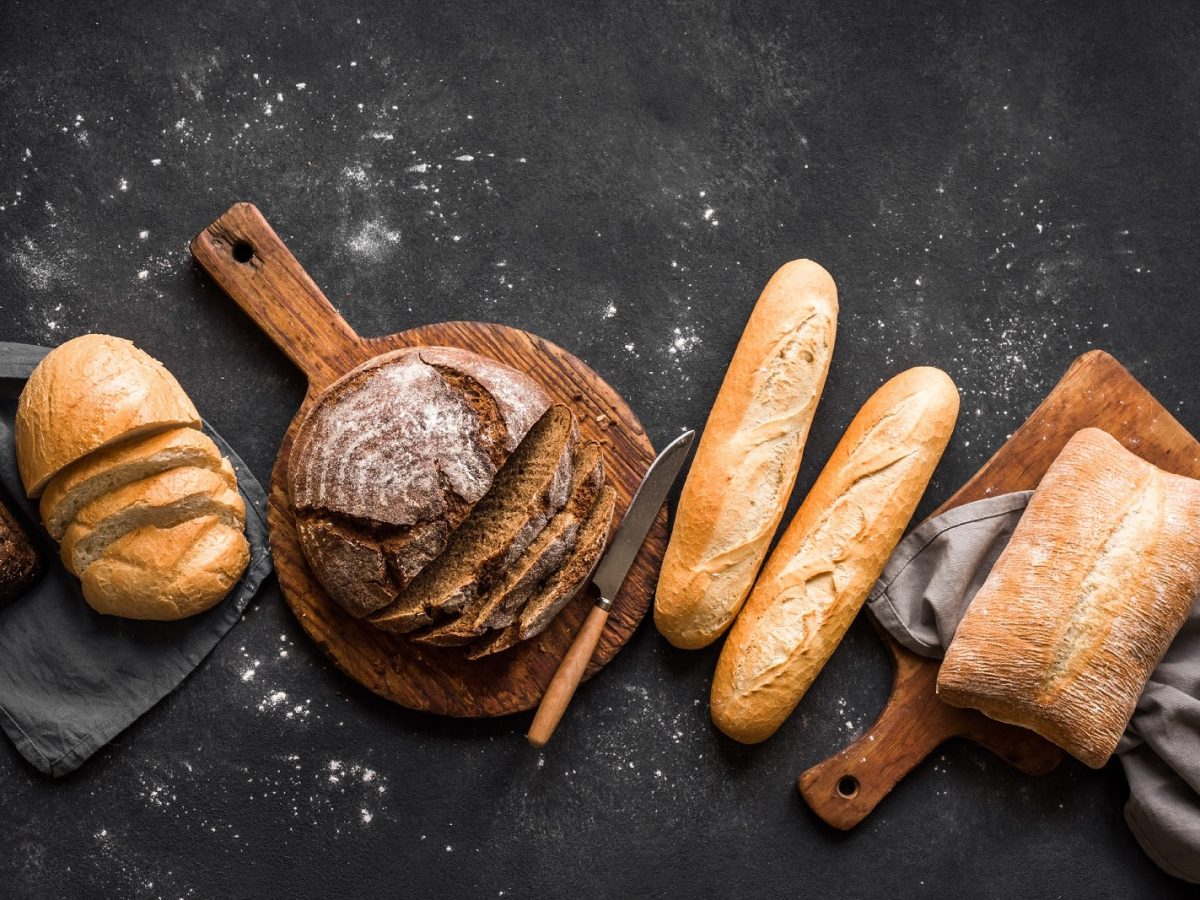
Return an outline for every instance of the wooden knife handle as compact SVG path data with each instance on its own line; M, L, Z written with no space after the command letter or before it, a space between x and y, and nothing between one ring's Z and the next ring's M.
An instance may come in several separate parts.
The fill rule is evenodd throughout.
M238 202L194 238L190 246L193 257L266 334L308 377L311 391L318 392L358 362L371 356L364 342L342 318L254 205Z
M546 745L566 710L587 668L608 618L609 610L596 605L591 610L581 629L559 665L540 703L527 737L532 745L539 748Z

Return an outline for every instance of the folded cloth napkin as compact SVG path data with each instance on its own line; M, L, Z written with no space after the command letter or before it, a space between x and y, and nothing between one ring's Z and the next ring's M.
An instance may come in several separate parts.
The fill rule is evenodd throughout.
M82 599L79 583L59 562L56 545L40 526L36 502L26 500L16 465L12 428L17 395L47 348L0 342L0 492L36 543L46 563L45 573L31 589L0 611L0 726L27 760L42 772L58 777L71 772L177 686L194 670L238 619L271 570L266 521L266 497L260 484L224 440L206 425L205 430L233 464L246 508L246 535L251 547L250 561L243 577L223 601L204 613L176 622L137 621L95 613Z
M1125 809L1127 823L1145 852L1167 873L1187 881L1200 882L1200 607L1198 603L1148 682L1117 750L1130 785L1130 797ZM923 656L941 658L968 606L1012 534L1033 492L1026 491L1000 495L960 506L921 524L899 544L867 602L880 624L901 644Z

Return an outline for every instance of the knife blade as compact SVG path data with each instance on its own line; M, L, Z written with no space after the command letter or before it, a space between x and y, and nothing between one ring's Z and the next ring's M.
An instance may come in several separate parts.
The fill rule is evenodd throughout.
M545 746L563 715L580 682L602 633L613 602L686 458L695 437L695 431L686 431L665 448L652 463L635 493L611 543L592 575L591 582L600 591L600 598L559 665L540 703L526 739L537 748Z
M601 603L611 606L657 514L676 479L694 440L695 432L690 430L678 437L661 452L651 465L635 493L607 551L596 568L592 581L600 591Z

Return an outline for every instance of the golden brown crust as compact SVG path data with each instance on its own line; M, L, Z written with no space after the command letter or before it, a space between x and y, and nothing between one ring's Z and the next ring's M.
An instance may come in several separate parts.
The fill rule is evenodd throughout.
M1200 481L1167 473L1131 453L1105 432L1092 428L1077 432L1047 471L1011 539L960 623L939 673L938 695L950 705L976 707L992 718L1033 729L1091 767L1102 767L1115 749L1149 677L1189 613L1200 588Z
M244 523L244 502L236 489L229 486L230 470L221 472L189 467L180 467L130 483L98 498L82 508L66 531L60 549L61 557L68 570L77 575L83 573L104 547L129 531L147 525L166 528L199 516L218 516L223 524L240 528Z
M751 744L766 739L784 722L836 648L903 533L950 438L960 403L955 385L943 371L921 367L903 372L878 389L857 414L778 544L722 649L712 685L711 712L716 727L736 740Z
M200 428L200 416L174 377L157 361L125 339L90 333L67 342L49 353L33 371L19 399L15 425L15 439L19 471L28 496L37 498L54 475L88 453L133 437L173 427Z
M97 612L137 619L174 620L200 613L217 604L239 580L249 561L249 546L241 530L224 525L215 517L202 517L168 528L142 527L128 533L107 547L98 559L84 571L81 581L84 598Z
M104 494L137 480L180 466L198 467L222 472L225 463L215 443L203 432L193 428L179 427L122 442L93 452L60 471L48 484L40 500L40 513L47 530L56 539L61 539L66 529L81 508ZM236 488L236 480L231 469L224 469L230 486Z
M782 267L764 288L741 338L707 422L676 511L672 535L660 572L654 610L655 626L674 645L685 648L705 647L726 630L740 609L757 575L795 482L809 428L825 382L833 350L838 309L836 287L828 272L810 260L797 260Z

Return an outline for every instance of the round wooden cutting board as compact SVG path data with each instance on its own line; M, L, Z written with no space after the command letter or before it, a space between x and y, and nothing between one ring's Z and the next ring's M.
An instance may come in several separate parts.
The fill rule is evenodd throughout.
M655 453L639 421L621 397L590 367L562 348L526 332L501 325L476 322L453 322L427 325L381 338L360 338L338 314L253 205L240 202L193 239L192 255L268 336L308 376L308 392L281 445L271 478L269 496L270 540L277 574L286 600L307 633L346 675L379 695L413 709L454 716L496 716L530 709L537 704L591 606L586 595L571 602L541 635L503 653L471 662L461 648L428 647L384 632L349 616L325 594L309 569L298 542L286 489L288 458L295 433L308 408L329 384L352 368L381 353L414 346L449 346L477 352L531 375L556 401L568 404L577 414L582 439L601 442L608 479L618 496L614 522L619 522ZM630 637L649 607L666 543L666 511L661 510L614 603L608 623L587 672L588 677L609 661Z

